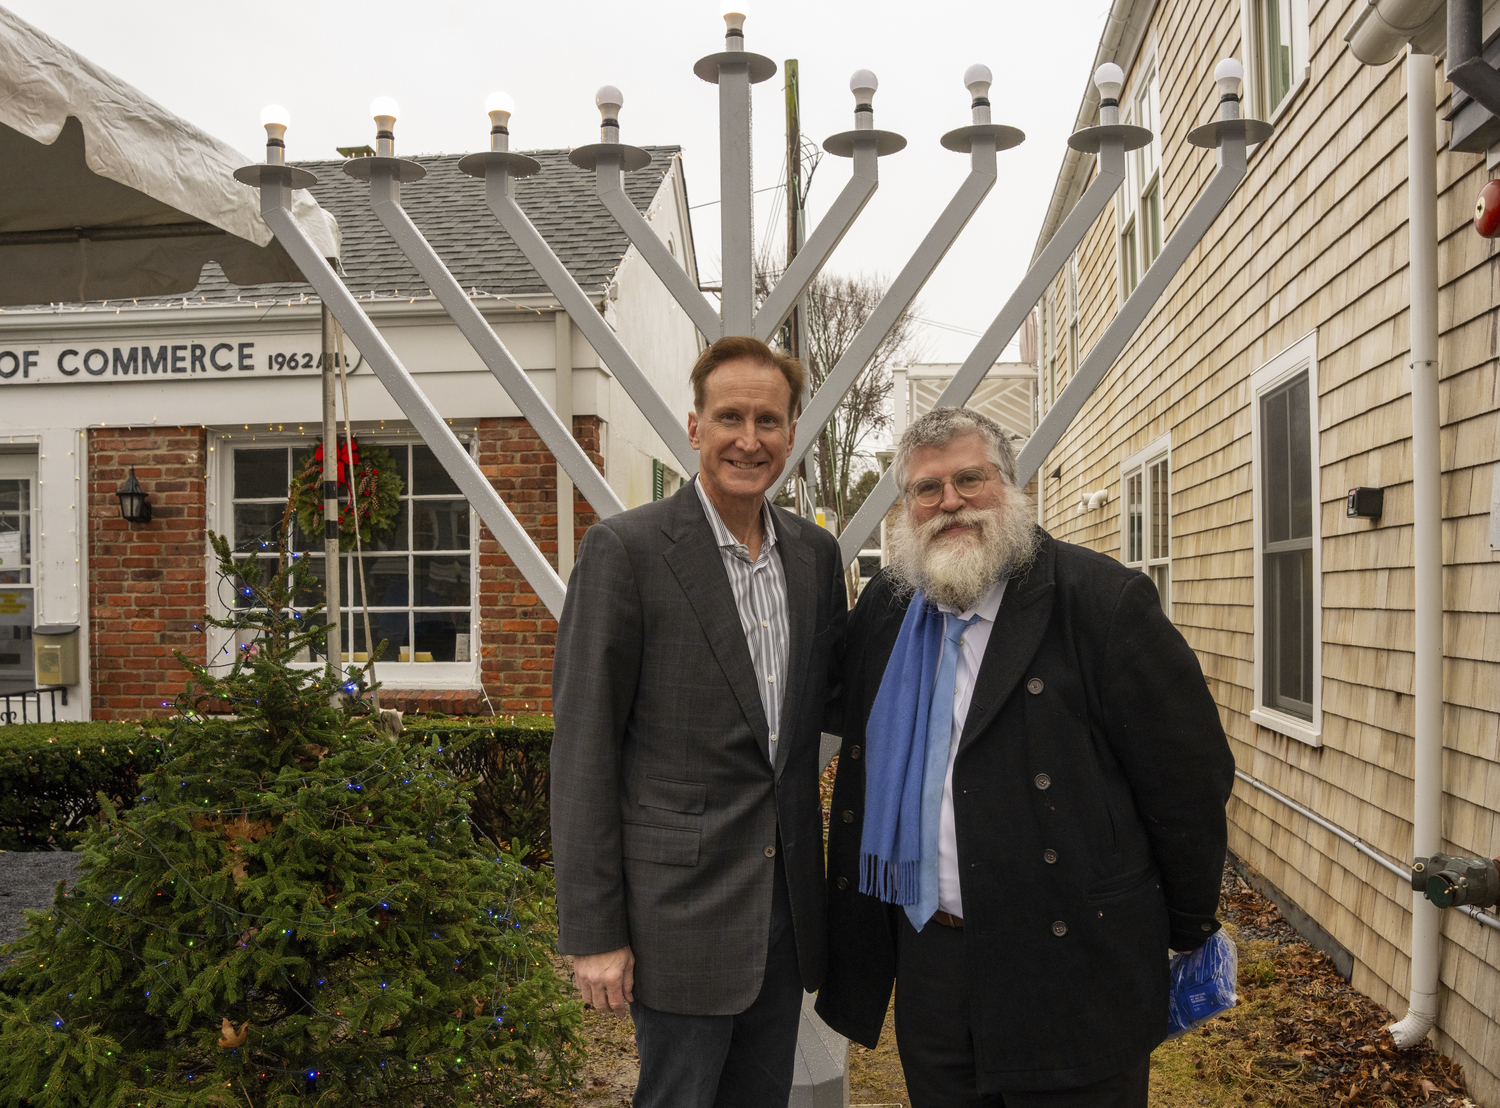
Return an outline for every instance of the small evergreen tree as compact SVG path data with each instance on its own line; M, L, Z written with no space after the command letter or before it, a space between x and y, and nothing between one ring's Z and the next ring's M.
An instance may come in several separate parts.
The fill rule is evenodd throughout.
M488 1103L565 1082L577 1062L578 1007L554 974L539 927L549 902L546 877L475 841L468 818L467 789L446 771L438 746L409 747L376 725L359 670L343 687L334 672L293 669L286 663L323 637L323 628L289 603L308 587L306 560L286 558L283 526L282 557L264 576L252 559L236 564L223 537L211 536L223 575L240 589L245 605L216 626L257 633L221 674L183 658L193 677L156 769L142 778L142 802L122 814L107 805L83 843L83 875L44 912L34 912L0 976L0 1104L37 1108L168 1106L399 1104L456 1092L480 1075ZM209 705L233 715L207 717Z

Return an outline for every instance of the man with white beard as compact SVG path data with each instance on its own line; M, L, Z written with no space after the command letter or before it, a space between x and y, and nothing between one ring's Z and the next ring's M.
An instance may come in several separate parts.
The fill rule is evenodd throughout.
M892 563L867 586L850 621L841 692L843 728L829 839L829 967L816 1009L834 1029L871 1048L880 1037L894 982L896 1035L912 1108L1145 1108L1150 1052L1168 1032L1168 950L1194 950L1213 934L1234 764L1196 656L1164 614L1151 578L1087 549L1057 541L1035 526L1006 435L991 419L965 408L938 408L916 420L899 441L892 469L904 495L891 528Z

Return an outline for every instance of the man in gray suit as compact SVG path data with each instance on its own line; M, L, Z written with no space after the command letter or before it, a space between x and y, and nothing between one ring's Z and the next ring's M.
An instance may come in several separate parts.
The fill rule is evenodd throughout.
M847 599L836 542L827 532L764 501L790 453L805 378L800 364L748 336L714 342L694 365L688 433L701 458L698 478L670 498L621 513L590 529L582 542L559 627L553 683L552 815L561 951L574 956L574 975L586 1004L634 1017L641 1067L635 1108L785 1105L790 1093L802 991L818 989L825 969L823 857L818 755L825 705L841 646Z

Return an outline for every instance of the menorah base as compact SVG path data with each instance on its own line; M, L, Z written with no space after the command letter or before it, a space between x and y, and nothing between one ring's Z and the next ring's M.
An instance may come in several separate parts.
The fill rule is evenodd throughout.
M834 1032L814 1012L815 994L805 993L803 1001L792 1090L787 1108L845 1108L849 1105L848 1054L848 1040Z

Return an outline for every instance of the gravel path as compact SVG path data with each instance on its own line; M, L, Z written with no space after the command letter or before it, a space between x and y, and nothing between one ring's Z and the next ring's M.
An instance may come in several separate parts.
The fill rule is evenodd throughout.
M80 856L67 852L22 852L0 851L0 946L13 941L19 936L24 920L22 910L44 908L52 903L55 887L58 880L71 877Z

